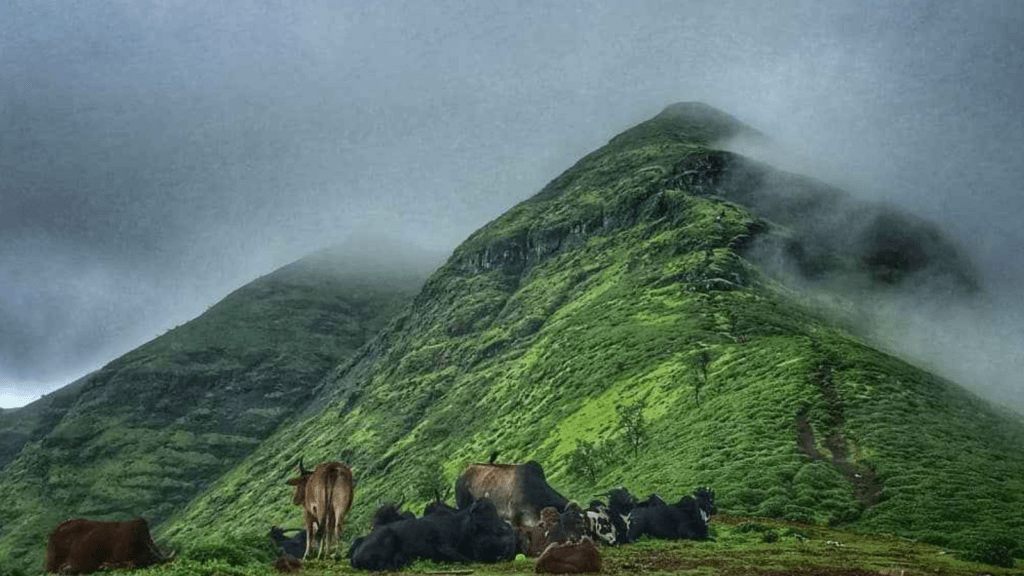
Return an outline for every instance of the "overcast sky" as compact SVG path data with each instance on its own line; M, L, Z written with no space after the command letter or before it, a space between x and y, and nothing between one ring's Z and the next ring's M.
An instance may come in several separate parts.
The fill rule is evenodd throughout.
M780 144L794 158L789 165L861 195L897 203L938 222L968 249L989 283L1012 302L1024 273L1024 34L1024 2L831 1L496 2L89 0L7 0L0 4L0 407L21 405L94 369L196 315L237 287L314 250L352 237L392 235L412 245L447 251L617 133L677 101L702 100L743 120ZM1019 348L1008 346L993 360L1024 368Z

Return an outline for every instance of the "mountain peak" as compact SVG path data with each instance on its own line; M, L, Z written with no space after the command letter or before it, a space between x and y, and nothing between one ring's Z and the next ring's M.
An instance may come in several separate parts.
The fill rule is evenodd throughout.
M740 136L761 139L766 138L763 134L729 114L703 102L693 101L673 103L667 106L656 116L616 136L612 141L620 143L640 138L645 138L658 134L671 136L707 145L711 145Z

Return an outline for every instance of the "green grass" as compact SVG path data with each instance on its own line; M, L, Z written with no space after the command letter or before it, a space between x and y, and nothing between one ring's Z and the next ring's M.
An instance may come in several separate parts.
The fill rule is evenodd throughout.
M753 517L721 516L712 519L713 541L665 541L648 539L615 548L601 547L602 574L616 575L635 574L747 575L812 574L858 575L879 574L973 576L982 572L998 576L1013 576L1021 573L1021 567L1007 568L959 559L950 549L887 535L863 534L817 526ZM218 550L197 550L197 559L188 557L133 573L154 576L262 576L279 573L271 569L271 561L264 557L265 549L223 547ZM533 574L535 559L520 557L516 560L491 564L440 564L420 560L396 573L412 575L471 572L480 576ZM310 576L335 576L367 573L352 569L346 559L305 562L301 572ZM238 557L243 549L250 555L248 560Z

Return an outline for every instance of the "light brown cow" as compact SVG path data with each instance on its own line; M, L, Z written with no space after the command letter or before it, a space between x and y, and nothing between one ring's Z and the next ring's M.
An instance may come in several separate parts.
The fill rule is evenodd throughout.
M456 501L459 509L467 508L473 501L483 498L489 498L495 505L500 516L514 526L529 529L536 525L540 519L540 511L548 506L553 507L562 512L569 501L548 485L542 468L539 463L532 461L521 464L501 464L493 463L496 455L492 455L491 462L486 464L478 463L470 464L456 482Z
M331 547L337 545L343 526L344 519L352 504L354 488L351 469L345 464L338 462L321 463L313 471L305 470L300 459L299 466L299 477L287 480L288 484L294 486L293 497L293 504L303 507L307 538L303 559L308 558L315 542L319 542L317 554L317 558L326 558L330 553Z
M143 567L168 561L173 557L173 553L165 555L158 550L151 537L147 521L141 517L122 522L98 521L81 518L75 518L61 522L49 536L45 562L45 571L55 573L88 573L102 569Z

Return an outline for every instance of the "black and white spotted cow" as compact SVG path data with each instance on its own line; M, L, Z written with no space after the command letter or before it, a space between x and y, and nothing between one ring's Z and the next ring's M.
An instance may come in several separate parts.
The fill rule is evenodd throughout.
M586 519L588 524L588 533L595 542L611 546L627 543L630 520L630 514L637 504L635 498L622 487L611 490L606 494L609 498L609 504L605 504L599 500L593 500L585 512Z

